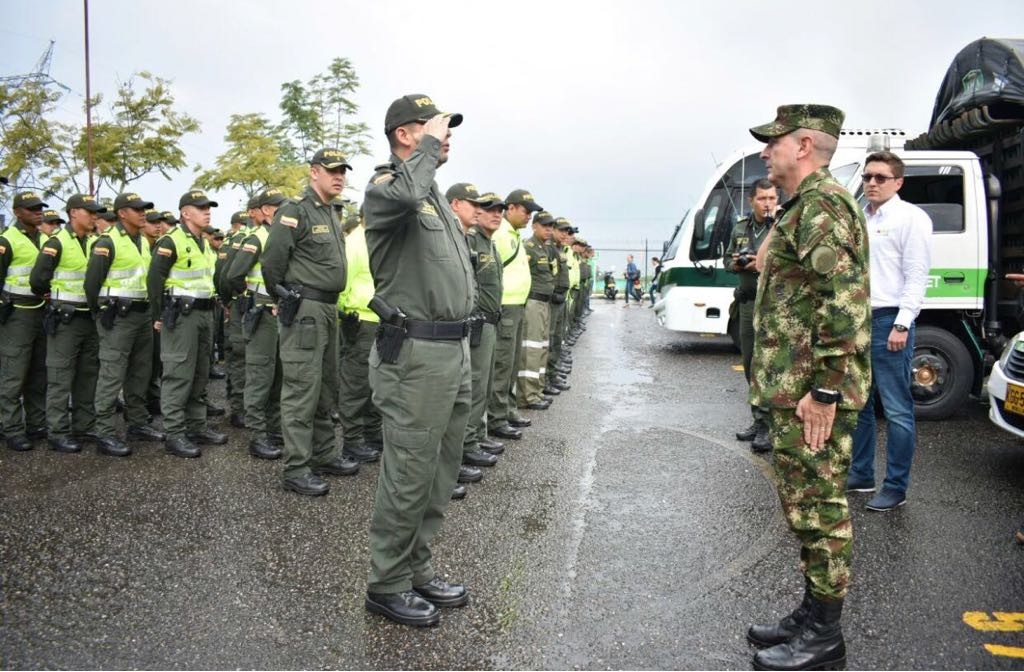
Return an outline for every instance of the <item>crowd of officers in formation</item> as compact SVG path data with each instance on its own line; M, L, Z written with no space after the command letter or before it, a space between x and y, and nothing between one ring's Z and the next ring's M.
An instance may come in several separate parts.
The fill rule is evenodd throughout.
M342 196L351 167L339 150L321 149L310 160L309 186L299 199L289 199L278 189L268 187L249 199L247 210L233 214L227 236L210 226L212 199L196 188L180 196L177 216L132 193L118 193L109 210L85 193L67 199L66 221L34 192L20 192L12 200L16 221L0 235L0 418L8 448L24 452L44 437L54 451L75 453L91 442L100 454L126 458L140 442L162 442L169 455L196 459L205 445L226 444L228 437L207 424L208 415L226 412L207 403L215 330L224 324L230 425L249 430L248 452L256 459L283 461L282 486L305 496L324 495L330 488L323 475L350 475L383 457L371 533L371 569L366 608L408 625L438 623L437 606L462 606L468 599L465 587L438 580L430 563L429 542L440 526L447 500L461 498L506 449L500 440L519 440L531 422L520 410L546 410L556 396L570 390L571 348L583 330L593 283L592 249L567 219L544 211L527 189L515 189L504 198L468 183L454 184L441 196L433 176L447 158L450 129L463 121L460 114L441 114L426 95L400 97L387 111L386 128L393 155L371 179L360 215L345 218ZM120 406L127 430L121 435L114 421ZM342 426L343 446L335 440L335 424ZM162 431L152 425L156 414L163 415Z

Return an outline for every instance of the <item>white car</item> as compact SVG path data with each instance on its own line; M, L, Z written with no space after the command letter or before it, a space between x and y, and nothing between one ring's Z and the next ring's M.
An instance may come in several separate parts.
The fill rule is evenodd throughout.
M998 362L993 366L988 382L988 390L990 398L990 418L993 423L1008 432L1024 438L1024 331L1014 336L1004 350Z

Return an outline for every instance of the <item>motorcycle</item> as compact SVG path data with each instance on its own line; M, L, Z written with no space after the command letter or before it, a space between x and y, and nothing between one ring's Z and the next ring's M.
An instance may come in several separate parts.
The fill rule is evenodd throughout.
M613 271L607 271L604 275L604 297L613 301L615 300L618 292Z

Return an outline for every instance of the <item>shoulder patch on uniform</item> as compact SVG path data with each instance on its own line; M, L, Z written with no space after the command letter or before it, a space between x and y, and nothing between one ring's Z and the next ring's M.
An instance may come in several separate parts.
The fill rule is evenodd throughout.
M93 254L101 256L109 256L109 249L102 247L98 247L94 246L93 250Z
M242 245L242 250L254 253L258 251L256 245L246 243Z
M285 216L281 216L279 221L282 225L287 226L291 228L296 228L298 223L298 219L293 217Z
M819 274L827 274L834 270L838 262L837 252L834 249L825 245L819 245L812 250L810 255L812 268Z
M58 252L54 247L44 246L41 250L41 252L50 256L56 256Z
M217 256L218 256L218 259L226 259L227 255L227 253L225 252L219 252Z
M238 242L233 242L231 246L232 249L236 250L240 249L242 243Z
M372 177L372 184L377 185L392 181L395 177L394 173L390 172L385 172Z
M316 225L312 226L310 230L312 234L325 234L330 232L330 226L322 224L320 225Z
M170 248L164 247L158 247L156 251L158 255L165 256L170 256L174 253Z
M0 245L0 255L5 254L7 250L7 247L4 245Z
M439 216L436 210L432 204L424 202L420 207L419 210L421 213L433 216Z

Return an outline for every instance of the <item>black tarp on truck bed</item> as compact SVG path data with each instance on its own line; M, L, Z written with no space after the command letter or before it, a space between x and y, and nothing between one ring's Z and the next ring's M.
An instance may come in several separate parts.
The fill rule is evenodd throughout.
M938 123L955 119L968 110L988 106L988 112L995 119L1024 119L1024 39L1004 39L982 38L968 45L959 52L948 69L937 95L930 124L932 128Z

